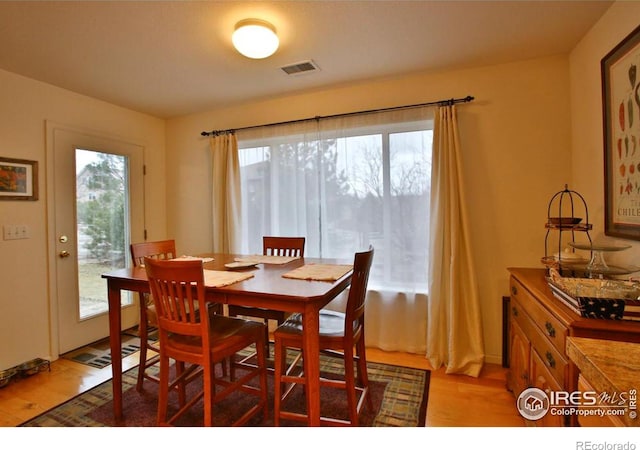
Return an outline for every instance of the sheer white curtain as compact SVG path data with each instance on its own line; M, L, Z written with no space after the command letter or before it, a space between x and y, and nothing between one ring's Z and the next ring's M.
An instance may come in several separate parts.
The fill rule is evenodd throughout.
M213 190L212 194L213 226L213 252L228 253L237 252L240 246L240 234L239 236L241 205L240 174L238 156L237 139L234 133L224 133L210 138L210 147L212 158L212 178Z
M424 354L426 350L427 273L430 172L434 108L417 108L382 113L354 115L237 131L242 184L242 253L262 253L262 235L306 236L305 255L352 260L354 253L373 245L375 252L367 299L366 322L367 345L389 350ZM331 307L341 309L345 297L334 302Z
M429 286L427 356L434 368L446 366L446 373L459 373L477 377L483 367L484 351L479 300L475 272L470 251L468 227L464 197L464 186L460 162L460 146L455 105L438 108L435 121L432 169L430 242L431 254L429 269Z

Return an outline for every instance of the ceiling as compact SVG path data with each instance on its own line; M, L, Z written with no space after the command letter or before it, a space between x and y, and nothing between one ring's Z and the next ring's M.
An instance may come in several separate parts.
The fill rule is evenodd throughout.
M438 71L509 62L569 52L604 13L613 1L515 1L423 1L419 0L385 1L187 1L0 1L0 68L76 92L162 118L174 117L244 102L330 86L423 71ZM275 55L263 60L246 59L232 48L231 36L235 23L244 18L258 18L270 21L277 29L282 44ZM280 67L312 59L321 70L300 75L287 75Z

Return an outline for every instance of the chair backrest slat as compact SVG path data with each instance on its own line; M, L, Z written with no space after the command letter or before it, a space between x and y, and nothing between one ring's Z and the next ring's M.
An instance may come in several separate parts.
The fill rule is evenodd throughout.
M263 236L263 255L272 256L304 257L305 237L291 237L269 236Z

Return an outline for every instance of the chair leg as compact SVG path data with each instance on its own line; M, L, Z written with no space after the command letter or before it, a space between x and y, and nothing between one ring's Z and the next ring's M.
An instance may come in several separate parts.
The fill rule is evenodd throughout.
M268 319L264 319L265 329L264 333L265 337L265 348L267 356L268 358L270 354L269 339L269 321Z
M180 407L183 407L186 403L186 380L182 380L182 381L178 383L177 387L179 402ZM176 378L180 378L185 371L185 363L182 361L176 361L175 365L176 369Z
M218 303L210 303L207 308L210 319L212 320L214 315L223 315L223 308L222 304ZM219 363L221 364L223 378L227 376L227 360L223 360Z
M140 303L141 301L140 309L139 332L140 347L138 373L136 387L136 391L141 392L142 391L146 368L146 364L148 341L148 320L145 305L141 302L145 301L144 297L141 294Z
M354 356L352 348L346 348L344 352L345 377L346 391L348 402L349 416L350 418L351 426L358 426L357 396L355 386L355 377Z
M168 396L169 390L169 358L161 356L160 363L160 377L158 399L157 424L160 425L167 425Z
M366 349L365 342L363 334L356 344L356 354L358 357L358 379L360 384L363 388L368 389L369 385L368 374L367 370ZM370 411L374 410L373 409L373 402L370 393L367 389L367 397L366 401Z
M267 353L267 357L269 357L269 342L270 344L269 336L269 332L268 325L269 321L265 319L265 323L267 327L266 332L266 337ZM285 322L286 318L283 313L277 319L277 328Z
M203 378L203 384L204 422L204 427L213 427L213 399L215 395L214 374L215 364L211 364L211 367L207 371L205 367Z

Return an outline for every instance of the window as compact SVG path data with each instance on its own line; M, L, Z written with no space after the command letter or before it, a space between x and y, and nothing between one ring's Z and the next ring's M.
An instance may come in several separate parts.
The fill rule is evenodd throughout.
M370 287L399 291L426 291L431 157L433 120L414 121L380 121L376 124L348 121L311 123L312 127L282 127L268 136L249 135L239 132L238 139L242 186L243 253L262 253L262 235L306 236L305 256L335 258L351 260L354 253L372 244L376 251L370 279Z

